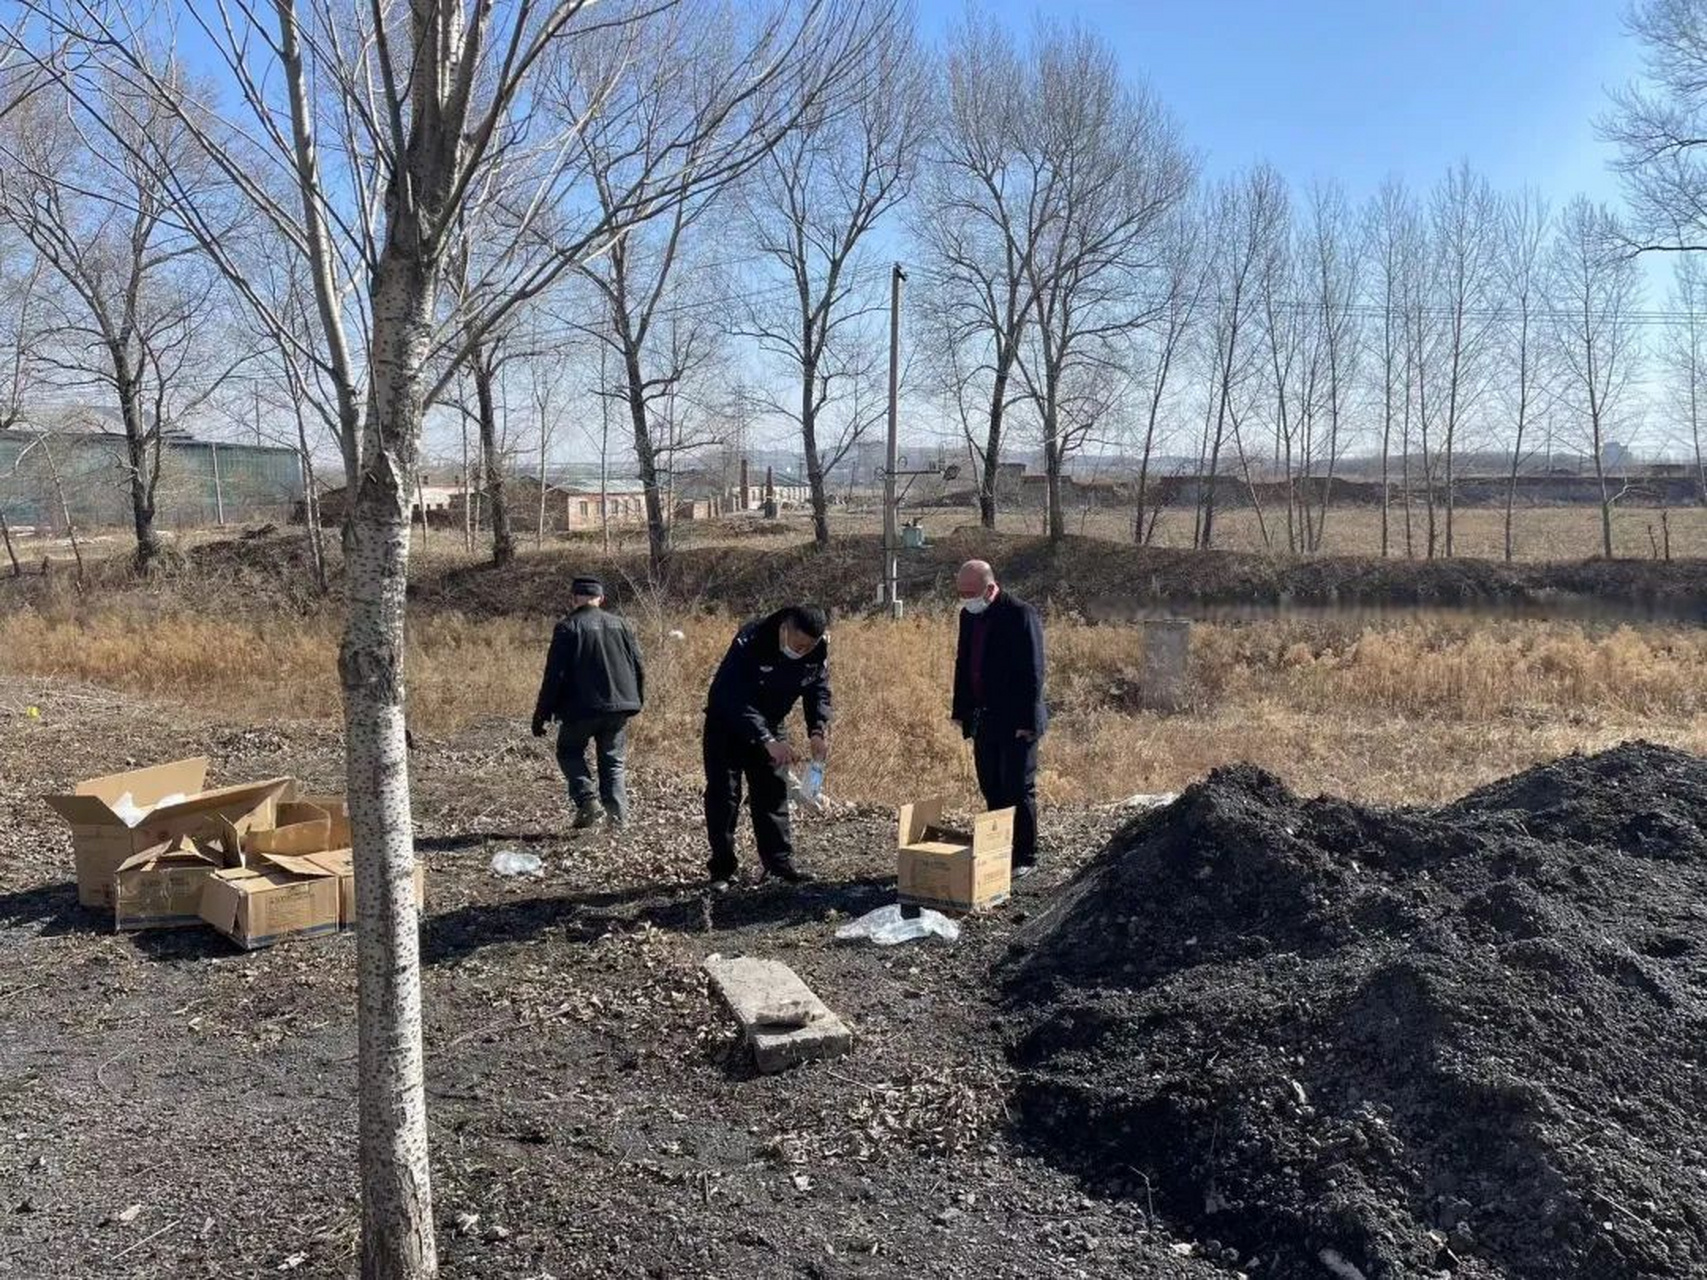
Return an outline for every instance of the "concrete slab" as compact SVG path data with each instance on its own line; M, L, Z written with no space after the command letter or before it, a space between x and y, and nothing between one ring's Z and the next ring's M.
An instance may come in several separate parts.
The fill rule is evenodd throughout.
M730 959L713 956L703 964L714 993L734 1016L761 1072L773 1073L809 1060L839 1057L852 1048L852 1031L789 967L779 962L750 957Z

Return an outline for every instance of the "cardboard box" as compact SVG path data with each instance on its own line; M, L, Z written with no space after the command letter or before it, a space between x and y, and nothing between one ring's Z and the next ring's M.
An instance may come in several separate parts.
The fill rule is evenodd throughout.
M938 798L902 806L899 813L898 894L900 903L958 912L976 912L990 909L1005 901L1010 894L1014 812L1012 808L977 814L970 834L942 825L945 800Z
M112 910L114 875L122 863L181 837L218 839L225 823L240 833L269 828L275 824L277 800L291 783L285 778L204 791L208 759L194 758L79 782L71 794L44 796L44 801L65 819L71 829L80 903L89 908ZM128 819L136 808L151 810L133 825Z
M357 916L352 850L342 849L312 856L312 862L335 871L339 878L341 927L346 931L356 928ZM417 859L413 876L415 904L418 910L425 909L425 865Z
M241 841L244 852L243 865L259 869L276 868L300 875L332 874L338 878L340 905L340 926L347 931L356 927L355 881L347 811L342 797L315 797L281 803L278 811L279 825L270 830L252 832ZM416 908L423 909L425 902L425 865L417 860L413 876Z
M181 837L170 844L136 855L123 863L115 870L113 887L114 931L188 927L202 924L199 908L202 892L208 878L220 868L218 862L186 838Z
M340 899L338 877L333 871L315 867L306 872L275 867L264 868L242 867L215 871L205 882L199 906L200 918L245 949L255 949L293 938L310 938L336 933L340 926Z

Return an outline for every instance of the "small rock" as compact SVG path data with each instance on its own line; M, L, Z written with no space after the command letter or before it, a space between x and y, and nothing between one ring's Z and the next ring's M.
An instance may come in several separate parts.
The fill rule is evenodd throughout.
M483 1240L489 1244L499 1243L510 1238L511 1232L500 1225L494 1224L486 1229L482 1235Z
M938 1226L947 1226L963 1216L962 1210L952 1207L945 1207L936 1214L935 1220Z

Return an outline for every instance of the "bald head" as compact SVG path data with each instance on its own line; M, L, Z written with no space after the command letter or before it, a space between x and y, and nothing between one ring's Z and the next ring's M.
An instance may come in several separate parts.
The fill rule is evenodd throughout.
M957 573L956 582L957 594L962 602L982 601L986 604L995 598L998 589L994 572L989 562L974 559L963 564Z

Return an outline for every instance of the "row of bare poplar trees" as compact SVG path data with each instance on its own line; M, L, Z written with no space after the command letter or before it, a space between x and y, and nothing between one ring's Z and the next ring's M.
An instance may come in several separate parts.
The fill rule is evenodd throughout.
M824 78L819 97L764 101L729 78L753 53L671 11L600 25L550 48L459 200L435 293L423 404L453 412L474 437L495 561L515 554L504 483L518 456L505 372L518 369L535 390L539 468L564 417L596 418L600 462L630 455L640 478L653 561L667 554L674 474L729 439L734 417L761 415L799 440L819 542L829 542L830 472L882 422L887 255L903 252L914 265L911 390L964 436L983 522L995 524L1001 461L1041 443L1050 535L1066 533L1063 480L1077 452L1118 453L1135 461L1134 536L1147 541L1176 486L1158 491L1160 459L1195 458L1195 542L1213 546L1219 504L1252 505L1271 545L1320 550L1341 462L1350 452L1377 453L1382 467L1381 553L1454 554L1460 460L1496 456L1508 469L1507 552L1519 475L1544 448L1591 460L1600 477L1607 546L1616 487L1603 474L1608 448L1657 418L1691 455L1707 502L1701 423L1703 277L1685 257L1664 317L1643 316L1632 233L1614 212L1579 199L1556 211L1531 192L1502 197L1464 166L1419 196L1392 182L1360 209L1329 183L1297 198L1271 167L1205 185L1171 118L1092 33L1044 25L1019 40L993 22L968 19L938 55L921 47L908 12L891 6L842 65L797 73ZM78 53L22 96L0 129L0 282L7 296L3 412L8 425L47 392L96 391L122 422L139 564L160 555L155 521L164 434L219 413L285 431L311 473L324 441L348 439L348 362L366 358L357 339L335 360L315 349L319 287L348 298L374 248L385 200L384 158L362 152L379 103L354 82L364 51L343 35L327 55L347 69L305 103L346 210L326 221L319 281L303 233L249 216L258 178L212 153L206 130L172 105L196 83L176 64L147 81ZM242 141L285 158L296 145L277 104L265 100ZM596 350L595 413L561 368ZM743 375L755 352L769 375L751 389ZM339 447L351 493L357 455ZM14 56L13 78L40 70Z

